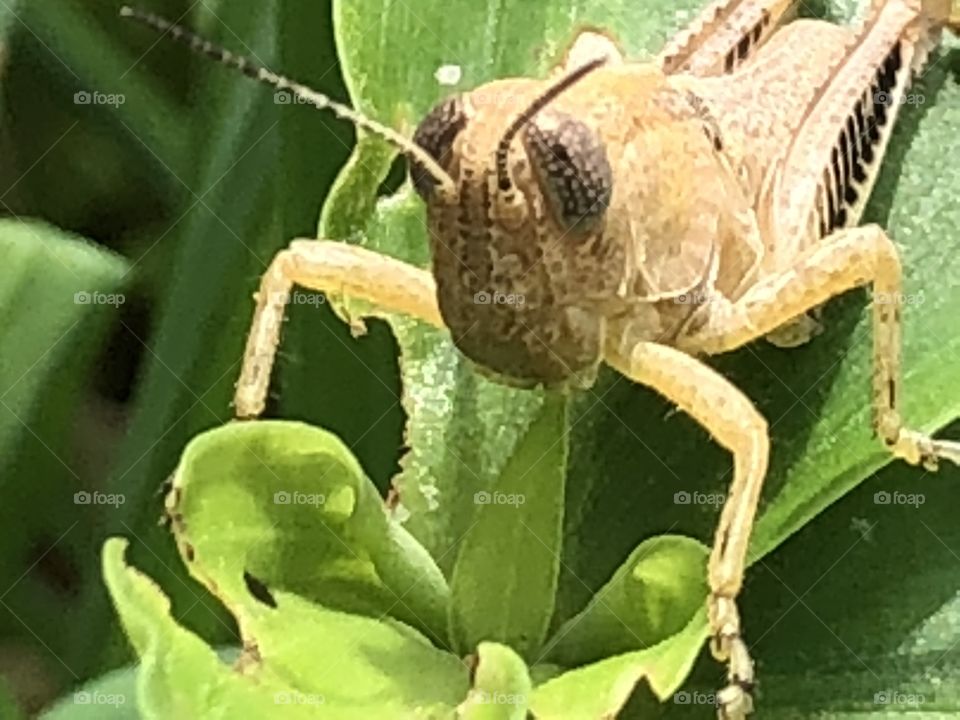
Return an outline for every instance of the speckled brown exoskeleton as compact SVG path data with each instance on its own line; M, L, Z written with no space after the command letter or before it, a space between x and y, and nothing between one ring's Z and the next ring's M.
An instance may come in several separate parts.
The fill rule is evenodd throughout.
M720 718L742 718L752 710L753 665L742 637L736 598L741 587L748 543L768 460L768 425L745 395L696 356L726 352L761 337L786 346L809 340L814 322L808 314L833 296L856 286L873 285L874 430L893 455L933 468L941 458L960 463L960 443L936 440L905 427L899 412L903 396L900 384L901 266L897 248L880 226L858 226L911 78L921 71L945 28L957 27L960 15L950 0L872 0L862 22L851 29L816 20L793 20L794 3L783 0L714 0L648 64L626 62L613 41L593 31L579 35L552 78L506 78L444 100L423 119L412 140L150 14L124 11L262 82L285 89L392 142L409 157L413 187L425 203L433 261L431 272L346 243L298 239L276 256L263 277L235 397L237 416L251 419L263 410L288 296L295 285L352 296L448 330L455 345L484 372L512 385L566 388L589 386L600 362L659 392L701 423L733 455L734 475L709 562L709 618L714 656L728 664L729 684L717 695Z

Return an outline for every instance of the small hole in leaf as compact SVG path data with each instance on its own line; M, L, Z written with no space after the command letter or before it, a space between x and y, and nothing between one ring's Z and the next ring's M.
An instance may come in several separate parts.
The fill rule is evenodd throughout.
M406 180L408 171L408 165L406 155L400 154L394 159L389 172L382 182L378 189L378 197L388 197L396 193Z
M246 571L244 571L244 580L248 590L254 598L272 608L277 608L277 603L264 583L259 580Z

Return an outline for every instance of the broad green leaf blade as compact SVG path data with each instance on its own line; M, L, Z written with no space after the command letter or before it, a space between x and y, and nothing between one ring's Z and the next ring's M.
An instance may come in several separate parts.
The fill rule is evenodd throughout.
M658 699L663 700L670 696L685 679L707 636L705 628L705 611L701 611L680 633L651 648L612 657L565 673L536 688L531 704L534 715L540 720L599 720L616 716L629 699L638 683L645 681Z
M0 681L0 712L4 718L11 720L22 720L24 716L9 687L7 681ZM77 720L84 720L78 716L77 716ZM125 718L120 718L120 720L128 720ZM88 716L91 720L93 716ZM135 720L135 718L130 718L130 720Z
M0 344L4 349L0 365L0 399L4 408L0 418L0 458L9 461L18 442L27 433L48 384L60 382L71 387L76 385L68 368L59 368L98 335L97 331L126 299L119 290L126 263L119 258L98 249L87 241L64 232L42 222L30 220L2 219L0 223L0 253L5 265L0 286ZM57 369L63 369L68 375L55 376ZM82 368L74 366L77 376Z
M540 413L507 461L498 483L489 490L478 491L474 496L475 513L473 522L461 544L451 581L453 598L450 607L451 638L461 652L469 652L485 639L507 644L527 659L534 659L542 646L552 615L560 563L563 503L567 449L565 432L567 397L557 394L547 397Z
M0 632L12 642L36 643L34 628L48 628L47 642L53 644L77 623L64 621L75 600L67 595L51 592L40 573L26 573L36 558L36 545L65 537L57 552L66 566L95 551L99 543L90 541L91 530L108 518L117 508L101 504L77 505L77 494L96 488L97 477L90 477L81 463L73 461L83 407L98 345L117 322L128 285L122 279L129 265L119 257L97 248L91 243L39 220L0 218L0 360L0 526L5 530L0 546L0 583L4 589L0 620Z
M618 31L625 49L635 56L650 58L650 48L657 48L680 23L682 11L700 7L698 1L648 4L643 8L618 0L600 6L579 0L534 5L513 0L494 8L458 0L449 8L430 6L413 8L380 0L368 0L362 3L336 2L334 20L346 86L365 113L402 126L416 124L433 104L452 91L473 88L493 78L514 75L540 74L552 67L573 40L575 28L594 26ZM441 86L435 73L443 65L459 65L460 71L456 86ZM404 58L405 62L383 62L383 57ZM390 27L391 32L377 32Z
M523 659L508 647L494 643L485 642L478 644L474 684L465 702L458 708L460 720L524 720L528 718L528 704L532 689L531 679Z
M707 592L706 567L709 549L696 540L680 536L665 535L651 538L640 545L594 597L585 609L562 625L548 644L546 660L570 667L599 660L608 655L650 647L680 632L703 605L703 598Z
M3 9L0 9L0 37L6 38L10 28L16 21L16 12L19 4L17 0L9 0Z
M275 704L264 690L256 688L220 661L215 652L194 635L175 623L169 615L169 600L150 579L124 564L124 556L127 544L126 540L112 539L105 545L103 553L103 569L106 582L128 637L142 661L138 689L140 706L146 718L200 717L216 708L222 718L230 711L239 712L252 719L269 717L268 712L275 709ZM308 717L308 706L297 707L288 715L292 718Z
M258 653L269 662L269 676L298 688L310 688L317 701L324 706L324 716L360 718L369 717L450 717L452 708L466 696L469 683L469 671L458 657L435 648L427 639L402 624L386 619L378 620L332 611L310 603L296 595L279 592L274 595L278 609L259 608L259 612L248 609L244 632L256 640ZM297 696L291 694L290 703L298 702ZM318 658L317 650L322 647L322 656Z
M248 596L247 579L250 575L273 592L283 590L300 594L327 607L378 617L388 614L437 637L444 637L449 590L435 563L405 530L387 517L382 500L347 448L329 432L296 423L263 422L231 424L195 438L188 446L175 476L169 502L178 544L192 574L231 606Z
M77 128L82 133L91 127L114 133L114 142L126 143L141 162L177 191L182 190L176 177L169 177L170 168L183 168L193 156L183 142L184 127L168 120L180 111L176 100L156 77L144 72L133 72L143 59L143 48L121 41L131 25L118 17L119 4L97 2L81 5L65 0L52 0L43 3L25 3L18 13L20 20L12 29L26 32L41 45L40 59L49 65L50 71L62 76L56 88L64 101L73 105L76 119L86 127ZM77 103L73 96L76 92L123 98L113 104ZM69 168L67 172L83 172L87 169Z
M957 680L957 666L950 663L937 663L936 673L931 676L930 667L938 658L930 656L906 659L901 652L889 656L864 658L870 667L834 669L830 672L816 671L783 675L768 673L764 680L764 716L777 720L802 720L824 717L827 712L830 718L857 718L863 720L879 720L883 718L951 718L960 713L960 684ZM871 668L881 669L879 674Z
M833 717L954 717L960 710L960 605L960 526L956 521L956 495L960 470L951 467L917 481L912 469L894 464L829 508L768 557L756 562L741 603L745 636L758 663L757 712L777 720ZM704 661L683 689L687 706L668 705L667 718L696 718L704 716L703 701L717 693L717 664Z
M104 575L128 637L142 659L138 690L143 712L146 718L196 717L213 718L244 717L253 720L312 718L323 705L323 715L334 720L358 720L365 717L391 717L450 718L454 704L467 695L468 674L458 659L432 647L423 637L400 625L326 610L288 593L276 592L272 608L248 596L242 599L246 647L251 649L231 668L197 637L175 623L169 615L169 601L149 579L123 563L126 540L112 539L104 548Z

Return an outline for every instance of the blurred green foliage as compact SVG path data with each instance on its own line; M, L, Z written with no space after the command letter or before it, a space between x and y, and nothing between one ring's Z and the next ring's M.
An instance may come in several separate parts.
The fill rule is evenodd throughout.
M0 212L8 216L0 251L7 266L0 289L3 351L0 365L1 393L23 376L0 408L1 515L5 529L0 547L0 668L16 668L15 692L31 708L128 657L99 575L98 550L109 533L136 538L131 555L172 585L175 609L188 623L224 640L233 637L215 604L180 570L168 532L158 526L162 508L161 486L190 436L231 418L231 395L257 280L272 255L293 236L315 236L321 199L352 147L352 129L308 108L280 106L265 92L117 17L119 2L46 0L3 6L3 121L0 127ZM275 387L279 399L272 412L325 425L343 436L382 486L394 470L402 439L394 354L388 334L379 328L348 349L349 332L323 308L297 307ZM149 9L180 20L345 100L332 35L329 2L197 3L153 1ZM122 506L77 507L72 496L82 490L124 494ZM73 292L122 292L121 305L76 305ZM100 251L29 220L36 216L95 241Z

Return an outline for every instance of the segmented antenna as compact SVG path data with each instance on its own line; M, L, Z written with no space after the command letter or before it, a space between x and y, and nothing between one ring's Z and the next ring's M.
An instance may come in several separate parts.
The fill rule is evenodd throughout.
M511 183L508 170L508 159L510 147L516 135L533 117L558 96L592 72L607 63L607 58L600 57L581 66L558 80L554 85L550 87L510 124L499 142L496 155L496 161L497 175L499 188L503 191L509 190Z
M272 72L265 67L212 42L181 26L155 14L127 6L122 6L119 13L121 17L133 19L187 46L193 51L241 72L248 77L281 91L289 91L302 100L322 110L330 110L337 116L388 141L422 165L439 184L441 193L447 197L455 197L457 193L455 183L447 172L423 148L393 129L368 118L350 107L334 101L327 96L289 78Z

